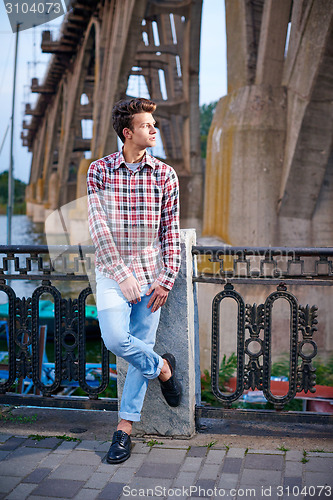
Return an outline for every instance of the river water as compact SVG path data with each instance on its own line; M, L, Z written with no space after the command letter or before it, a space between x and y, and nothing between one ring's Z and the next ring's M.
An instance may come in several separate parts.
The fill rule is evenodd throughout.
M25 215L14 215L12 219L12 245L47 245L46 238L44 232L44 223L34 223L30 218ZM14 290L18 297L30 297L36 287L41 283L40 281L18 280L11 280L10 285ZM65 282L55 281L54 284L61 292L64 297L67 296L77 297L78 292L87 286L86 283L78 282ZM7 245L7 219L6 215L0 215L0 245ZM0 304L3 304L7 302L7 296L4 292L0 292Z

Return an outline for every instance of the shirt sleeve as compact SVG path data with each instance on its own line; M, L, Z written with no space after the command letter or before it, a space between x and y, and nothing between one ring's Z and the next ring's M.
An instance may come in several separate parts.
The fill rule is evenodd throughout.
M179 219L179 184L177 176L173 169L165 182L162 204L160 230L160 238L163 261L163 268L157 280L159 284L171 290L173 286L180 267L181 258L180 257L180 242Z
M104 196L105 186L103 168L98 162L93 162L88 169L87 180L88 208L88 224L92 240L98 253L98 258L102 261L103 265L113 278L119 283L132 275L132 273L125 264L119 253L110 230L103 202Z

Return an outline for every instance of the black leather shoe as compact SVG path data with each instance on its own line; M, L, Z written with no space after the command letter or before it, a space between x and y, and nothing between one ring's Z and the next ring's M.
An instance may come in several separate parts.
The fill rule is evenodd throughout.
M164 382L159 379L160 384L162 393L165 399L169 406L176 407L180 405L181 396L182 392L181 386L175 375L176 361L174 357L171 353L167 353L162 356L163 359L166 359L171 369L171 378Z
M106 459L108 463L115 464L120 463L126 461L130 457L131 451L131 440L129 435L123 431L119 430L114 432L113 436L112 443L108 452Z

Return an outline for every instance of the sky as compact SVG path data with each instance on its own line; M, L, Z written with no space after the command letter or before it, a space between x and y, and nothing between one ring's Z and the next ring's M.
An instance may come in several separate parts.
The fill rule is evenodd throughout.
M29 123L30 117L24 115L25 103L31 103L32 107L38 96L30 92L31 78L36 77L42 80L45 73L50 55L42 53L40 48L42 31L49 29L53 32L57 32L63 16L55 20L37 27L25 30L19 33L15 107L13 148L14 154L14 177L27 183L29 179L31 160L31 153L22 146L21 135L23 118ZM203 0L199 80L200 86L200 105L209 103L217 100L225 95L227 91L225 17L224 0ZM13 83L15 44L15 35L12 31L8 17L5 9L4 2L0 2L0 148L0 172L8 170L10 158L10 129L12 109Z

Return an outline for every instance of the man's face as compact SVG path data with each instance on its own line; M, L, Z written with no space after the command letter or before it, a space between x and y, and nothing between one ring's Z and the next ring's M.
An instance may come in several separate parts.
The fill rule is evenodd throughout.
M130 130L130 135L132 144L144 149L148 147L152 147L155 146L156 140L156 132L155 125L156 123L151 113L143 112L134 115L132 121L132 130Z

